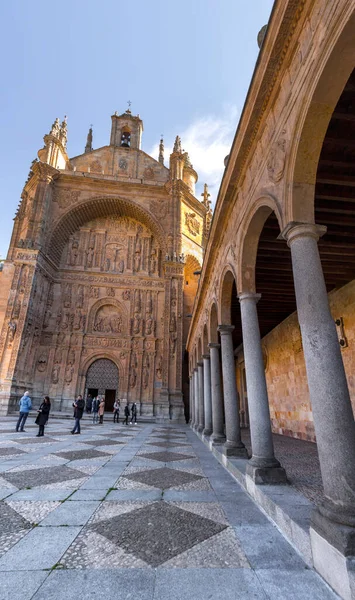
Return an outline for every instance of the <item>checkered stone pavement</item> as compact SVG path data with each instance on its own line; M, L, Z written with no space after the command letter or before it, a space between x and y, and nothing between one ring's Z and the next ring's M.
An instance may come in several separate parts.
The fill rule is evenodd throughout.
M290 579L297 573L299 578L299 595L293 599L335 600L335 596L313 571L306 568L301 558L188 427L147 423L124 428L106 419L103 425L93 425L83 418L80 436L70 435L71 420L63 419L50 420L44 438L36 438L34 430L22 435L14 433L16 418L4 418L0 433L0 590L7 589L4 600L86 600L118 597L145 600L188 600L208 597L211 582L219 582L212 596L218 600L225 599L226 591L246 600L274 600L266 581L271 578L280 593L275 600L285 599ZM179 585L170 584L177 573ZM186 588L195 586L192 597ZM167 582L158 589L154 582ZM32 586L28 595L26 590L29 580ZM151 588L146 584L153 581Z

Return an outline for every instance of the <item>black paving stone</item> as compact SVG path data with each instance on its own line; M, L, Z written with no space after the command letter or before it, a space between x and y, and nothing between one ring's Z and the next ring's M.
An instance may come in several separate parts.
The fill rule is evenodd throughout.
M178 442L161 442L157 441L159 442L148 442L147 445L151 446L155 446L167 448L174 447L187 447L187 444L185 444Z
M190 455L171 452L154 452L152 453L146 453L138 455L137 454L137 458L147 458L153 460L164 462L168 462L186 460L196 458Z
M157 502L125 514L94 524L90 528L136 557L144 561L153 567L157 567L199 543L223 531L226 526L164 502Z
M106 439L108 440L101 440L87 441L83 442L84 444L91 445L97 447L102 446L121 445L122 445L125 443L123 442L110 439Z
M111 456L110 454L100 451L93 449L84 449L82 450L76 450L70 451L56 452L55 455L72 461L73 460L87 459L96 458L100 458L104 457Z
M0 447L0 457L3 456L17 455L22 454L26 454L26 452L18 448L14 447L5 447L7 448L2 447L1 449Z
M53 467L48 467L40 469L35 469L20 471L2 473L2 477L19 489L29 487L33 487L50 484L53 484L69 480L82 478L86 476L79 471L63 466L55 466Z
M11 533L16 532L20 530L27 529L31 528L31 524L7 504L3 502L0 502L0 535L7 533Z
M203 479L202 476L192 474L182 471L167 468L166 466L162 468L144 471L124 475L125 478L133 481L138 482L158 488L163 489L167 489L180 486L195 481Z

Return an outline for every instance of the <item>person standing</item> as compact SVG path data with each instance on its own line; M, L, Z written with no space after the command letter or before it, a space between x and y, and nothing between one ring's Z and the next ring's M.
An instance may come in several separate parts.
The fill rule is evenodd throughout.
M85 403L81 395L78 395L77 400L73 403L74 409L74 414L75 422L74 427L71 432L73 434L79 434L81 433L80 428L80 421L83 415L83 412L85 407Z
M28 391L26 391L20 400L19 405L19 418L16 425L16 432L21 431L21 432L25 431L24 428L29 412L32 408L32 404L30 396Z
M93 420L93 424L98 423L98 417L99 405L99 401L98 397L95 397L93 400L92 406Z
M92 404L93 400L91 394L88 394L86 401L86 412L87 414L91 414L92 408Z
M119 418L120 404L120 400L118 399L114 401L113 411L114 415L113 416L113 422L115 423L117 419L117 423L119 423Z
M104 396L101 396L99 407L99 412L98 410L99 416L99 424L103 424L103 420L105 408L105 400Z
M35 422L39 425L39 431L36 437L39 437L44 436L44 428L48 420L51 406L50 400L48 396L44 396L43 402L42 403L38 411L38 415Z
M130 424L134 423L133 422L133 420L136 425L137 423L137 406L135 402L133 402L131 408L131 419Z
M128 425L128 420L130 413L130 411L128 401L127 402L124 409L124 413L125 417L124 424L127 425Z

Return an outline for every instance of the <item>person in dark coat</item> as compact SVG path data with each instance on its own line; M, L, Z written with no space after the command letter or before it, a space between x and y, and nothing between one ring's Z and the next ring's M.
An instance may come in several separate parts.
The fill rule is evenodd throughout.
M127 404L125 405L124 412L125 417L124 422L125 425L128 425L128 420L130 413L129 405L127 401Z
M45 396L41 405L38 411L38 415L36 419L36 424L40 425L39 426L39 431L36 437L40 437L44 435L44 428L46 423L47 423L51 406L50 400L48 396Z
M81 395L79 395L76 400L73 404L74 410L74 414L75 422L73 430L70 432L73 434L80 434L80 421L83 415L83 412L85 407L85 403Z
M91 414L92 410L92 407L93 399L91 395L92 394L88 394L86 401L86 412L89 414Z
M135 402L133 402L131 408L131 419L130 424L134 423L137 424L137 406Z

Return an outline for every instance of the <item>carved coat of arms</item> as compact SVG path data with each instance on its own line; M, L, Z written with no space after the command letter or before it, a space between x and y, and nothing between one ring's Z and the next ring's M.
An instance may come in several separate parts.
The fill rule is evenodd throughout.
M185 213L185 226L186 224L188 230L193 236L197 236L200 232L200 224L197 218L195 213Z

